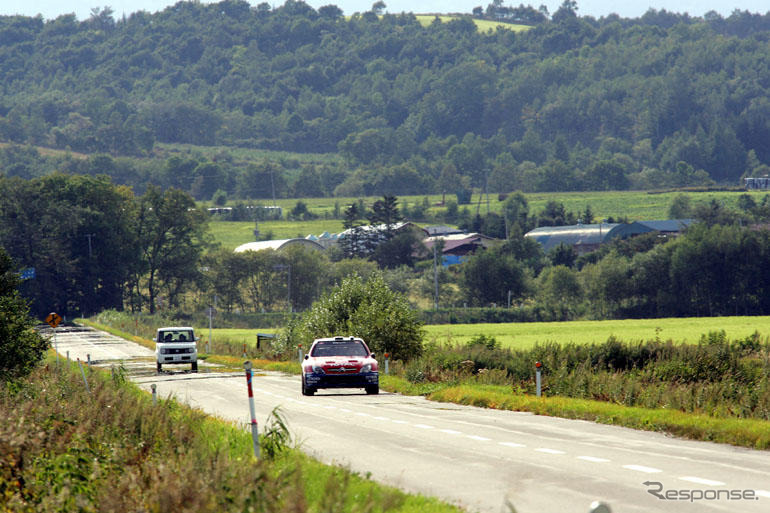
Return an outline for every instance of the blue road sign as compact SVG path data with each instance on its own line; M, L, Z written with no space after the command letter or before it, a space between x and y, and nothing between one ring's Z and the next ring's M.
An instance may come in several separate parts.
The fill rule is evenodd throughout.
M20 275L20 279L23 280L31 279L35 278L35 268L33 267L29 267L31 268L26 268L21 270Z

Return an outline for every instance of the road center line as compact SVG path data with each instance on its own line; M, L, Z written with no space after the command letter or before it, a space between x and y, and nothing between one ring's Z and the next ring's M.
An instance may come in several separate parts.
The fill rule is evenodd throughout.
M400 424L408 424L408 422L403 420L392 420L393 423Z
M657 473L662 472L662 470L650 467L643 466L639 465L623 465L623 468L640 472L647 473Z
M422 424L416 424L413 426L422 429L433 429L433 426Z
M563 451L548 448L536 448L535 451L554 455L567 454Z
M461 435L462 433L462 432L450 429L441 429L440 431L447 434L454 435Z
M719 481L711 480L697 477L689 476L685 476L683 477L679 477L680 480L691 482L693 483L706 485L711 486L724 486L726 483Z
M489 441L492 439L476 435L466 435L467 438L472 439L478 441Z

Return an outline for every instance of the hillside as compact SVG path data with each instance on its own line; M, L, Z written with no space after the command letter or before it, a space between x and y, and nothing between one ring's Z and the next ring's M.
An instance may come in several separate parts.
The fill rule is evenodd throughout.
M149 181L186 190L207 200L218 190L243 198L449 193L463 200L474 189L488 188L491 192L647 189L716 183L738 185L742 176L770 174L770 65L770 16L737 11L728 18L709 16L704 19L652 10L639 19L579 17L567 3L549 18L539 11L510 9L501 14L509 22L529 16L530 30L482 30L471 15L425 24L417 15L362 13L346 19L333 4L317 9L293 0L278 8L230 0L215 3L181 2L158 13L138 12L116 21L110 8L98 9L83 23L70 14L51 20L18 16L0 16L0 142L34 145L93 155L86 163L71 157L44 156L12 146L0 155L0 172L8 176L35 177L55 169L89 174L105 173L141 192ZM234 157L235 148L331 156L310 161L284 156ZM161 144L209 146L214 151L171 155L157 151ZM273 187L260 186L269 175Z

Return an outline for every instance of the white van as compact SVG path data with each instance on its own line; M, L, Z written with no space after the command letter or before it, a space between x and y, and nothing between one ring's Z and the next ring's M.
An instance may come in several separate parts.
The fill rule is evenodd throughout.
M195 337L193 327L164 327L158 329L154 340L156 343L156 353L157 369L158 373L162 372L162 366L165 364L191 364L191 370L196 373L198 369L197 362L197 347L196 342L200 339Z

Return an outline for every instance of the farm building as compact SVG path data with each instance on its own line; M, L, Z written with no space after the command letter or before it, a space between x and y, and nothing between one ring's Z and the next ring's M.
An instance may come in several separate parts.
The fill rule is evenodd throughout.
M324 246L314 241L302 238L293 238L295 239L272 240L252 242L243 244L235 248L234 252L240 253L246 251L258 251L266 249L272 249L277 251L281 251L287 247L300 245L312 249L323 250Z
M439 240L443 241L442 256L442 264L445 266L460 263L470 254L474 253L477 249L485 249L495 244L498 240L478 233L452 233L454 234L432 236L423 240L423 243L428 250L432 251L434 246Z
M529 232L524 236L533 238L542 245L546 253L563 244L573 247L578 255L584 254L598 249L602 245L614 239L623 239L646 233L657 232L666 236L676 236L692 223L692 219L680 219L678 220L640 221L632 223L614 223L582 224L566 226L546 227L539 227Z

